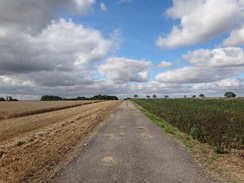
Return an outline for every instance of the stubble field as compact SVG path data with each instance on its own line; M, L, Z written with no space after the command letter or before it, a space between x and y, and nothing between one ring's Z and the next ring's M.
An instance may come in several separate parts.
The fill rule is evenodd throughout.
M102 102L100 101L93 100L91 101L87 100L89 101L23 101L19 102L13 101L0 102L0 119L6 119L15 117L19 117L28 115L41 113L64 109L79 106L88 104L93 103Z
M7 113L12 115L8 120L6 116L0 122L0 182L9 182L13 183L18 182L40 182L43 180L47 181L47 177L50 177L60 165L68 159L76 150L84 146L84 143L89 134L100 124L107 119L112 112L117 108L121 101L105 101L101 102L95 101L63 101L61 102L37 102L33 103L27 102L22 102L8 103L6 102L0 103L0 111ZM3 108L5 103L6 108ZM22 114L20 115L13 115L14 114Z

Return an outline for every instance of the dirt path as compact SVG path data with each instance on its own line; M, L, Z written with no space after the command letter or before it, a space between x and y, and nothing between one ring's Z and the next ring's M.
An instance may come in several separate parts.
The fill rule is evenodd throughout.
M17 183L38 182L47 181L47 179L55 170L58 166L69 159L78 147L80 149L84 144L87 137L99 124L107 119L113 110L117 108L121 101L104 101L104 102L85 105L68 109L34 115L12 119L2 120L0 123L0 183Z
M206 183L219 182L214 180L198 166L188 152L181 147L178 143L173 140L160 129L151 122L129 101L124 101L120 106L113 114L110 119L89 142L87 147L80 151L79 155L74 159L53 178L53 182L60 183L65 183L69 182L76 183L103 183L107 182L130 183L188 183Z

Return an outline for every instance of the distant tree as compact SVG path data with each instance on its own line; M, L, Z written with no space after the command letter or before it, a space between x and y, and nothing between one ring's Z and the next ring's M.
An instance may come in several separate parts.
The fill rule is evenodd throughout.
M45 96L42 96L40 100L43 101L55 101L62 100L62 98L58 96L47 95L43 95Z
M153 98L156 99L156 95L154 93Z
M122 99L125 100L130 100L132 98L124 98L126 99Z
M18 99L13 99L12 97L11 101L18 101Z
M192 98L196 98L196 95L193 95Z
M92 97L88 98L84 97L85 96L79 97L81 96L74 98L62 98L58 96L47 95L43 95L45 96L42 96L40 100L43 101L50 101L65 100L118 100L118 97L114 96L104 95L96 95Z
M111 96L111 100L118 100L118 97L116 96Z
M230 91L231 92L225 92L224 96L228 98L232 98L236 97L236 94Z
M135 93L134 98L137 99L138 97L137 93L136 95Z
M199 97L201 98L205 98L205 95L204 94L200 94Z
M87 100L87 98L83 96L81 98L80 96L76 98L78 99L76 100Z
M167 95L165 95L166 100L169 96Z
M185 98L187 98L185 94L184 97Z
M115 96L103 95L96 95L93 97L87 99L90 100L117 100L119 99Z
M0 97L0 101L7 101L2 97Z
M15 99L11 96L7 96L6 99L6 101L17 101L19 100Z
M145 96L149 99L150 99L150 96L149 95Z
M7 96L6 99L7 101L11 101L12 100L12 96Z

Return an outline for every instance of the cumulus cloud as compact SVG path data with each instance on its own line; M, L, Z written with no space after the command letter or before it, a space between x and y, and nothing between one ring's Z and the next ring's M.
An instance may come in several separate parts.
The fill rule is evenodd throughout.
M222 92L222 95L225 93L221 91L231 91L238 92L243 90L244 88L244 80L242 79L224 79L219 81L211 83L205 83L197 84L192 87L192 91L204 92L209 91L213 91L217 93L218 92Z
M173 27L171 32L165 37L159 36L156 41L156 45L162 48L175 48L192 45L205 42L210 40L213 38L237 28L243 25L243 20L244 16L243 11L244 6L242 0L221 0L223 1L215 0L173 0L173 7L166 11L166 15L174 19L180 19L180 25Z
M66 97L70 96L104 94L117 94L121 89L127 87L120 84L115 87L113 81L105 81L92 78L92 75L98 73L94 65L105 58L109 52L114 52L118 50L122 41L119 30L116 30L112 33L110 38L104 38L102 34L97 30L76 24L71 20L65 20L58 17L59 12L67 12L73 14L85 15L91 8L96 0L73 0L69 1L63 0L58 1L54 0L46 0L33 2L28 0L20 0L16 2L9 0L0 3L0 25L0 86L1 96L13 95L14 97L24 99L37 99L44 94L55 95Z
M86 14L92 7L96 0L69 0L71 1L63 0L58 1L54 0L43 0L39 1L21 0L16 1L14 0L9 0L7 1L1 1L0 6L0 25L6 29L16 29L30 33L35 33L40 31L48 25L52 21L50 20L58 19L57 13L62 10L64 10L72 13L81 14Z
M221 43L221 46L239 46L244 45L244 25L241 29L233 30L230 34L230 36Z
M137 95L138 93L140 97L146 97L146 95L159 94L163 97L165 94L174 93L182 92L184 90L184 86L180 84L172 83L163 83L156 81L152 81L145 84L135 83L134 83L129 86L129 91L133 91L130 93L134 94L133 93L137 92ZM140 94L144 95L145 96L140 96Z
M164 61L163 61L159 63L158 66L160 68L173 68L174 67L172 63Z
M219 48L211 50L209 49L201 49L193 51L188 52L186 55L183 55L183 58L190 62L189 63L199 66L218 67L222 67L231 66L229 67L238 66L244 66L244 51L242 48L234 47L229 47L225 48Z
M151 64L151 62L140 60L141 61L131 59L115 57L111 57L107 59L106 59L105 63L104 63L98 67L98 71L103 75L104 75L111 80L115 82L121 83L134 82L146 82L149 80L149 76L148 71Z
M98 31L91 29L86 29L81 25L77 25L70 21L61 20L52 22L49 26L36 36L32 36L27 34L22 35L16 34L11 34L11 36L2 37L0 45L0 75L6 74L45 71L52 71L56 70L61 71L71 71L75 69L81 69L90 64L100 61L110 50L113 41L104 39Z
M161 73L156 76L156 80L161 82L184 83L203 83L212 82L225 79L232 76L238 75L244 71L244 51L240 48L229 47L227 48L221 48L210 50L202 50L202 49L189 52L182 57L194 66L189 66L174 70Z
M90 76L96 72L94 67L94 63L98 62L104 58L111 50L113 40L104 38L100 32L94 29L84 27L76 24L71 20L66 20L58 18L58 12L63 11L73 14L85 15L90 10L95 2L95 0L73 0L69 1L63 0L58 1L54 0L46 0L33 2L28 0L21 0L17 2L10 0L1 2L0 11L0 77L1 93L26 95L31 94L39 94L51 91L55 93L58 88L67 92L78 86L91 86L95 81Z
M211 82L219 80L230 77L234 75L236 75L243 71L244 71L244 68L229 67L225 68L221 68L201 67L194 67L190 66L188 67L184 67L173 71L169 71L162 73L158 74L156 77L157 81L163 82L182 83L204 83Z

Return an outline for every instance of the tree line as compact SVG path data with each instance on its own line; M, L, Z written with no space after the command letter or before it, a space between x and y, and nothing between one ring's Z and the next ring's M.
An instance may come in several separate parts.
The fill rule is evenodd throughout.
M233 92L229 91L230 92L225 92L224 96L227 98L235 98L236 96L237 95ZM199 97L202 98L206 98L204 94L200 94ZM134 96L135 100L136 99L139 97L136 93ZM154 100L155 98L156 100L157 96L155 94L152 96ZM150 99L150 95L147 95L146 98L149 99ZM170 97L167 95L164 96L166 99ZM196 95L193 95L192 98L196 98ZM186 95L183 97L186 98Z
M40 100L43 101L53 101L68 100L117 100L119 99L115 96L103 95L96 95L92 97L86 97L82 96L82 97L79 96L75 98L62 98L58 96L47 95L43 95L45 96L42 96Z
M2 97L0 97L0 101L19 101L11 96L7 96L6 99Z

